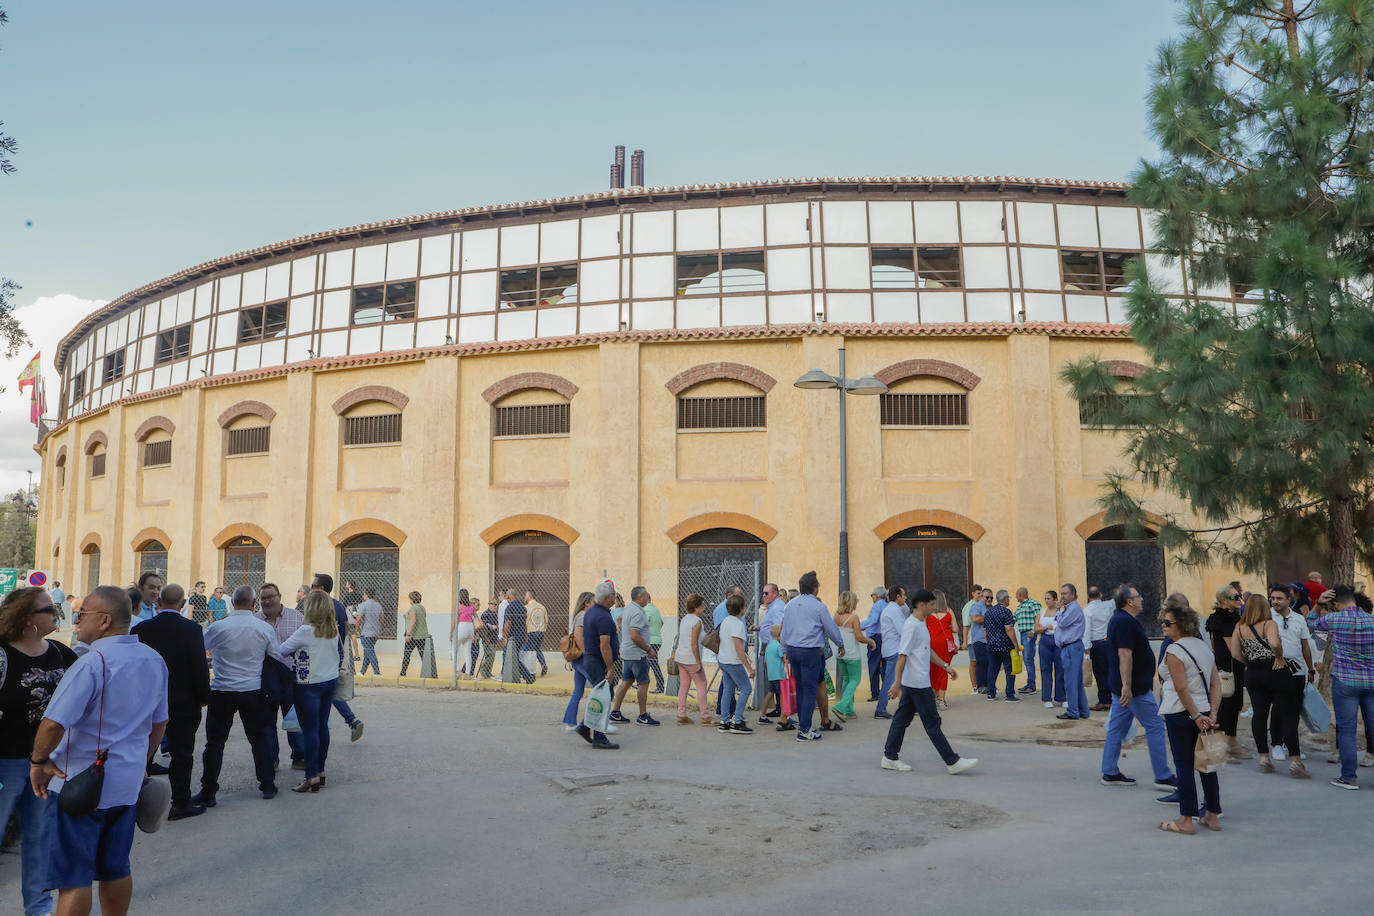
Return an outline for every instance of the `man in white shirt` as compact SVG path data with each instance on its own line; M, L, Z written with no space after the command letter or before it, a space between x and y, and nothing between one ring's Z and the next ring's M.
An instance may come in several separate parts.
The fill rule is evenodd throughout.
M883 662L883 677L874 718L892 719L892 714L888 712L889 694L895 682L902 627L907 616L905 593L901 586L891 585L888 589L889 602L882 610L879 621L882 640L881 647Z
M952 664L947 663L931 652L926 619L933 607L935 599L932 592L923 588L911 594L912 612L901 626L896 670L899 681L890 687L890 697L895 700L900 696L899 705L890 725L881 766L887 770L908 772L913 768L899 759L906 731L914 717L919 714L928 737L944 762L949 773L957 774L977 765L977 758L962 758L953 751L943 733L930 678L931 665L935 664L945 670L951 680L956 680L958 675Z
M205 742L201 792L192 798L192 804L214 807L225 744L232 728L235 714L241 717L251 748L260 791L265 800L277 795L271 750L266 733L275 724L267 699L262 690L262 672L265 658L271 656L280 660L277 635L272 625L254 616L255 592L250 586L243 585L235 589L232 596L232 608L224 619L211 624L204 633L205 649L210 652L213 676L205 723Z
M1292 595L1287 587L1277 583L1270 588L1271 617L1277 623L1284 657L1289 663L1289 677L1285 679L1286 685L1278 695L1272 707L1270 719L1271 755L1274 760L1291 759L1290 769L1295 776L1300 772L1305 775L1306 771L1301 761L1301 751L1298 738L1298 727L1306 685L1314 681L1316 669L1312 647L1312 636L1306 619L1292 610Z
M1110 669L1110 650L1107 639L1107 627L1116 609L1115 602L1110 599L1104 599L1099 586L1090 586L1088 590L1089 603L1083 608L1085 623L1084 645L1089 654L1097 693L1097 703L1088 708L1093 711L1105 711L1110 709L1112 700L1108 684Z

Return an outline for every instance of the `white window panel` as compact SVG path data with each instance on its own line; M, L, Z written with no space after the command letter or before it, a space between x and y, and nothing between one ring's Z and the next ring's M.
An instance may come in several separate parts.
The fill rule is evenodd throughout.
M228 374L234 372L234 360L235 354L233 350L217 351L213 356L213 366L210 373L215 376ZM156 383L156 373L154 373L154 383Z
M307 336L286 340L285 362L289 363L304 362L310 358L309 350L313 347L313 340Z
M296 296L308 294L315 291L316 285L317 256L312 255L294 260L291 266L291 295Z
M728 297L721 299L721 326L740 326L763 325L767 320L765 296L748 296Z
M766 228L766 242L770 246L797 244L806 244L810 242L810 233L807 227L808 209L806 202L772 204L765 206Z
M239 320L239 313L227 313L220 316L216 319L214 340L216 349L228 347L234 347L237 343L237 336Z
M237 310L240 306L241 274L222 278L218 282L218 293L216 299L216 312ZM152 313L145 313L145 321L144 325L145 333L150 326L149 321L152 317Z
M315 296L304 296L292 299L289 305L288 324L288 334L300 334L313 329Z
M416 323L416 347L435 347L445 345L448 337L448 321L444 319L437 320L421 321Z
M658 301L643 301L635 302L632 309L632 325L635 330L652 330L672 328L674 319L674 303L670 300L660 300Z
M1025 293L1024 298L1025 317L1028 322L1044 321L1049 322L1064 322L1064 309L1063 298L1060 294L1038 293Z
M365 354L379 352L381 345L381 327L376 325L361 327L355 327L351 329L348 347L349 354Z
M461 234L461 253L460 261L462 270L487 269L495 268L497 264L498 229L469 230Z
M95 330L94 334L95 342L95 350L99 353L106 353L108 350L107 342L108 334L108 326L101 326Z
M497 339L503 341L529 339L535 337L536 327L536 314L532 312L508 312L497 315Z
M148 370L139 373L136 379L135 388L135 392L145 392L151 390L152 382L152 371Z
M589 258L613 255L620 253L620 243L618 234L620 230L620 216L611 215L584 219L581 220L581 258Z
M1104 206L1097 209L1102 245L1104 249L1135 249L1141 247L1140 230L1138 219L1138 210L1134 207L1114 207Z
M871 285L871 266L869 249L861 247L844 248L826 247L824 251L825 267L825 289L868 289Z
M1160 237L1156 229L1156 220L1163 218L1161 214L1157 214L1151 211L1143 211L1142 215L1143 239L1143 247L1147 249L1159 248Z
M961 214L962 239L966 242L1002 242L1006 237L1002 226L1003 212L1003 204L999 201L966 201L960 203Z
M450 294L449 289L450 278L444 276L419 281L417 310L419 317L424 318L440 316L447 314Z
M967 320L973 322L1012 322L1012 301L1009 293L1001 292L975 293L971 292L966 294Z
M1171 261L1163 255L1150 252L1146 252L1145 257L1146 266L1152 287L1166 294L1176 294L1180 295L1184 292L1182 271L1180 262L1176 260Z
M795 294L791 295L769 295L768 302L769 324L786 324L809 323L814 321L813 302L810 294Z
M209 349L210 329L210 319L201 319L193 323L190 349L190 353L202 353Z
M685 251L719 248L719 217L717 208L703 209L699 208L676 211L676 251Z
M1095 249L1099 247L1099 239L1097 227L1096 208L1091 206L1075 205L1057 205L1059 233L1059 243L1061 247Z
M1015 218L1018 240L1028 244L1055 245L1057 240L1054 219L1054 208L1052 204L1029 203L1017 202L1015 206Z
M325 253L324 287L334 289L351 285L352 279L353 249L342 249Z
M580 302L593 302L614 300L619 298L620 260L601 260L603 261L582 262L579 267L578 297Z
M264 301L277 301L287 298L290 293L290 263L285 263L271 265L266 272L266 297Z
M670 256L634 258L632 268L632 297L636 299L645 299L671 297L674 293L674 258Z
M170 366L163 365L154 370L154 388L158 389L163 388L169 385L171 377Z
M579 324L580 332L584 334L591 333L613 332L619 330L620 314L620 306L616 302L601 305L585 306L580 306Z
M867 207L864 201L823 201L822 206L822 233L824 242L852 242L863 243L868 241L867 216Z
M750 248L763 246L763 208L760 204L753 206L734 206L721 208L721 248Z
M1061 287L1060 261L1058 249L1020 248L1021 272L1021 285L1027 289L1053 290Z
M920 292L919 297L920 314L922 323L944 323L961 322L965 320L963 293L956 291L945 292ZM918 234L920 228L918 215Z
M263 368L276 367L285 363L286 341L282 340L265 341L261 346L261 364Z
M667 252L673 250L673 215L671 211L633 213L632 229L633 233L632 246L633 253Z
M578 256L578 233L579 225L577 219L548 222L540 225L540 262L551 263L576 260Z
M322 314L320 328L337 328L346 327L350 324L351 310L351 293L348 289L323 293Z
M415 331L413 322L394 322L383 325L381 349L387 351L408 350L414 348L414 337Z
M385 272L386 244L379 244L354 249L354 264L353 285L359 285L383 282Z
M142 340L139 345L140 351L138 363L139 367L152 367L154 363L156 347L156 338L150 337Z
M911 202L878 201L869 203L869 221L870 241L875 244L910 244L914 241L913 226L913 212Z
M871 295L865 293L826 293L826 317L829 322L854 322L867 323L872 321Z
M334 357L346 355L348 346L348 330L334 331L321 334L318 353L319 357Z
M241 371L260 368L261 362L261 344L250 344L238 347L237 351L236 370Z
M494 271L461 275L460 311L464 313L489 312L495 310L498 285L498 274Z
M453 234L426 237L420 240L420 276L430 276L449 273L451 269L451 255Z
M1107 299L1108 321L1113 323L1122 324L1129 324L1127 312L1128 304L1125 296L1109 296Z
M242 304L246 307L265 302L266 286L266 271L264 267L242 274Z
M194 313L196 318L208 317L213 312L213 304L214 286L213 281L199 285L194 291L195 299Z
M535 264L538 260L538 225L523 225L502 228L500 239L500 266L505 267Z
M720 323L720 298L696 296L676 300L676 327L681 328L699 328L718 327Z
M178 324L183 324L192 320L194 316L194 290L188 290L177 295L178 313Z
M176 326L177 322L176 308L174 299L166 299L158 302L158 313L159 317L158 326L159 331L169 329Z
M542 338L570 336L577 334L577 311L576 306L552 309L541 309L536 312L537 318L537 335Z
M921 201L914 204L915 236L917 244L946 243L959 243L958 213L956 202Z
M770 249L766 251L766 264L767 286L770 291L802 290L811 288L811 260L808 248L792 248L790 249Z
M188 380L189 364L187 360L180 360L170 365L170 373L169 384L179 384ZM121 394L117 384L115 387L115 396L117 397Z
M1106 304L1104 296L1070 293L1065 295L1066 317L1068 322L1104 322L1106 318Z
M1005 246L993 246L987 247L965 246L962 251L963 256L964 286L971 289L988 288L1004 289L1009 286L1008 279L1007 250Z
M875 323L918 323L919 317L917 295L914 291L883 291L874 293L873 306Z
M462 344L491 341L495 340L495 315L485 315L474 317L464 317L458 319L458 342Z
M416 277L418 270L418 261L420 244L418 238L388 244L386 275L387 280L408 280Z

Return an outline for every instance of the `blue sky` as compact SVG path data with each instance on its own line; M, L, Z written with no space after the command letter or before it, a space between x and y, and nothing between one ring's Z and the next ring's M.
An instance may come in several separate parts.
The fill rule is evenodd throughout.
M0 32L0 119L21 144L17 174L0 178L0 273L24 284L17 301L38 343L48 345L93 305L201 261L305 233L434 210L589 192L605 188L613 144L645 149L649 185L801 176L998 174L1122 180L1154 148L1145 130L1143 100L1155 46L1174 32L1174 4L1165 0L1089 0L863 3L393 2L241 2L233 5L143 0L134 4L0 0L11 20ZM1 417L14 415L13 389L0 400Z

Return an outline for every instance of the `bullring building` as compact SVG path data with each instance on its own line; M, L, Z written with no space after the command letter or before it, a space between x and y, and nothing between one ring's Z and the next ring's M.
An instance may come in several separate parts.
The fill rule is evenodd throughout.
M1068 360L1099 353L1125 385L1144 368L1124 320L1124 266L1143 257L1159 284L1182 287L1181 267L1151 253L1151 221L1111 182L959 177L786 180L658 188L630 187L572 197L426 214L299 237L197 265L123 295L74 326L56 351L62 387L58 422L40 441L43 469L37 559L74 591L160 569L177 582L279 584L287 598L315 570L376 584L389 611L413 588L442 622L458 585L485 599L496 585L531 583L550 612L549 640L565 631L567 599L609 574L624 586L645 581L671 615L682 567L738 561L785 585L815 567L827 601L834 602L840 506L840 393L793 386L812 367L835 375L843 346L849 377L874 376L887 391L847 400L848 525L854 590L893 580L943 589L958 603L972 582L1042 591L1061 582L1136 582L1154 605L1166 590L1184 590L1199 607L1235 571L1176 568L1155 543L1106 524L1096 502L1105 474L1119 461L1120 432L1087 428L1058 371ZM1246 289L1202 292L1243 312Z

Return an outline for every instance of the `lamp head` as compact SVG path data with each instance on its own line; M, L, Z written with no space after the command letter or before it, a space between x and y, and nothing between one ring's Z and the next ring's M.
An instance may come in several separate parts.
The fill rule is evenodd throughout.
M850 393L858 395L876 395L888 392L888 386L871 375L866 375L851 383L848 389Z
M818 368L812 368L805 373L794 382L794 387L805 389L832 389L838 387L838 381L832 376Z

